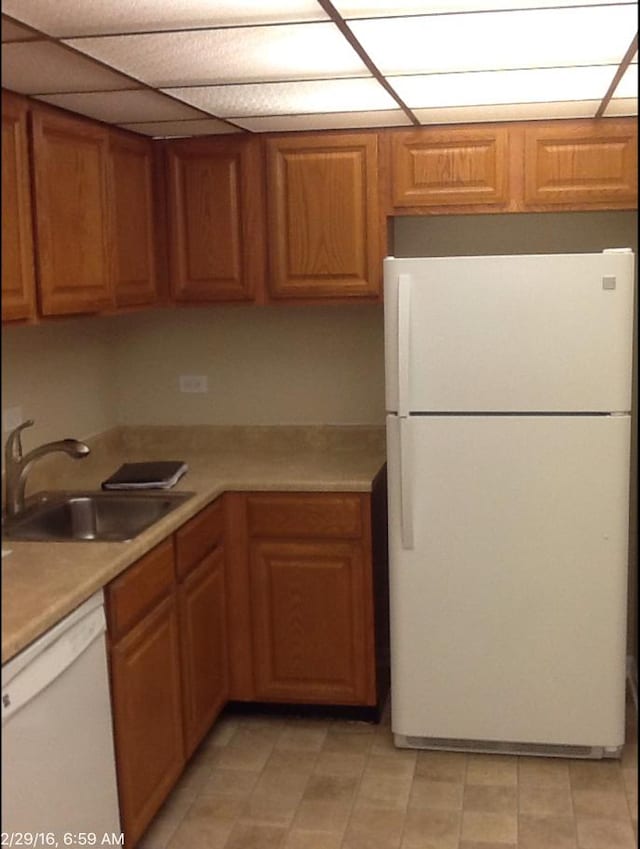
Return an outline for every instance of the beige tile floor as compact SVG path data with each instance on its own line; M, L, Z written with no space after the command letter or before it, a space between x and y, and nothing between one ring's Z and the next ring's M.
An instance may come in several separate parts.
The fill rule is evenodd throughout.
M637 846L637 718L631 702L628 709L627 740L621 762L397 750L392 743L388 715L379 726L333 719L288 718L225 713L199 749L179 783L139 844L140 849L632 849Z

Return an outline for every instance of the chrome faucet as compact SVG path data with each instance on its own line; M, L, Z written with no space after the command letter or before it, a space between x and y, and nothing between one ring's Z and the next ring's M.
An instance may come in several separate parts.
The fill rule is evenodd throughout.
M10 433L5 446L6 509L7 517L16 518L25 508L25 489L27 474L35 460L47 454L58 451L64 452L75 459L85 458L90 452L90 448L85 444L75 439L65 439L44 444L23 455L21 440L21 431L33 425L34 421L30 419L22 423Z

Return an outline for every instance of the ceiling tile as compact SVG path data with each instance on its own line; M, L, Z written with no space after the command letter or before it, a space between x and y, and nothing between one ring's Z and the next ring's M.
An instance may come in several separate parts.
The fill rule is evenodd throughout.
M637 28L637 5L627 5L514 11L353 21L349 26L381 72L386 74L441 73L461 71L609 64L620 63Z
M206 135L239 133L243 131L222 121L213 118L205 119L174 121L130 123L119 124L125 129L157 138L170 137L186 137Z
M195 117L202 117L201 114L187 106L160 93L143 89L129 91L48 95L38 98L48 103L109 123L123 123L149 121L158 121Z
M365 76L369 73L360 59L333 23L311 23L276 26L238 28L69 40L70 44L91 55L156 87L167 87L188 84L198 85L269 80L321 79L332 77Z
M602 99L605 95L616 70L616 66L597 66L593 67L531 69L527 70L430 75L395 77L390 80L394 88L410 108L466 106Z
M613 98L607 106L604 113L605 117L622 116L630 116L638 114L638 100L636 96L635 98Z
M333 4L343 18L365 18L467 12L525 8L543 8L571 6L614 5L621 0L429 0L397 0L393 3L388 0L333 0Z
M328 16L315 0L214 0L136 0L132 2L116 2L110 0L11 0L3 0L3 11L47 33L61 38L86 35L103 35L108 34L241 25L326 20Z
M389 110L337 113L236 118L232 119L236 124L254 132L270 132L359 128L403 126L411 125L411 122L401 109Z
M168 93L219 117L248 117L302 114L325 112L365 111L397 108L397 103L373 77L366 78L218 86L175 88L167 89Z
M589 100L536 103L518 103L457 107L447 107L428 109L414 109L413 112L422 124L474 123L478 122L532 120L571 118L593 118L601 101L597 100Z
M33 33L31 30L16 23L2 16L1 29L2 42L19 41L38 39L38 34Z
M637 63L632 63L626 70L615 89L614 93L614 97L619 98L638 98L638 67Z
M94 91L130 88L136 83L116 72L108 69L78 53L63 46L49 41L38 41L3 44L1 55L3 87L25 94Z

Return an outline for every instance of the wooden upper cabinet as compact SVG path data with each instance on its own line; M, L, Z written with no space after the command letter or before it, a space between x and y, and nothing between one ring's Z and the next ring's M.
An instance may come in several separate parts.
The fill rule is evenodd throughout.
M111 131L109 138L109 154L113 236L111 268L114 298L117 306L129 306L153 303L156 299L156 271L154 229L153 152L151 139Z
M27 127L27 102L21 97L2 91L2 320L28 319L35 315L35 285Z
M269 245L270 255L269 294L274 299L375 298L380 291L381 257L378 202L378 151L376 134L325 134L271 137L267 141L267 182Z
M395 208L428 207L449 207L486 205L505 206L509 198L509 138L507 129L499 127L449 127L395 132L391 133L391 206Z
M529 126L525 133L525 204L527 208L562 207L569 209L595 208L628 209L637 207L637 119L605 119L589 121L565 121Z
M222 138L218 139L187 139L167 143L169 256L171 293L174 299L180 301L252 301L262 289L265 262L264 205L260 147L257 139Z
M100 311L112 303L110 282L109 205L107 178L108 166L108 130L101 125L35 107L32 114L38 273L40 302L42 315L57 315Z

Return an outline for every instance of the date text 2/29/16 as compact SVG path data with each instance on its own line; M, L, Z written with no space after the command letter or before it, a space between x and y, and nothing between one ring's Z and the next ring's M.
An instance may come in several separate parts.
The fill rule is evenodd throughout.
M105 832L101 834L94 832L66 832L61 835L51 832L1 832L0 847L26 847L26 849L37 849L37 847L51 847L51 849L59 849L59 847L71 847L124 846L124 834L120 832Z

